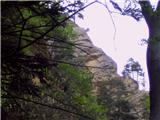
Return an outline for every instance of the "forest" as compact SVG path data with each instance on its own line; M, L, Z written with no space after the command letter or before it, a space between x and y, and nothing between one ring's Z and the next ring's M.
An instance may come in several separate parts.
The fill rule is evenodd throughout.
M124 8L117 3L111 0L110 1L116 11L117 10L123 16L127 15L132 17L138 21L141 19L145 19L149 29L149 39L146 41L148 45L147 52L147 65L150 83L150 94L139 92L136 84L132 78L126 78L130 75L124 69L123 73L123 77L116 76L112 77L111 73L107 73L107 77L99 77L104 81L99 81L93 84L93 80L97 77L92 71L99 71L99 75L107 69L107 72L110 68L88 65L86 63L88 60L86 56L92 56L92 59L98 57L95 54L91 55L91 52L96 52L96 49L87 46L76 41L78 39L85 39L86 33L82 35L74 29L82 30L73 21L78 17L83 19L83 15L79 12L94 4L100 4L107 8L107 3L103 3L99 0L95 0L87 4L83 1L79 0L72 1L68 0L55 0L51 1L1 1L1 119L4 120L66 120L160 120L160 86L159 88L160 81L160 33L160 1L159 1L156 9L152 7L150 2L146 1L124 0L126 5ZM137 74L143 76L142 68L139 68ZM75 54L75 50L79 50L80 55ZM114 69L112 73L116 74ZM97 90L93 92L96 86ZM127 81L131 82L129 85ZM142 96L137 98L138 95Z

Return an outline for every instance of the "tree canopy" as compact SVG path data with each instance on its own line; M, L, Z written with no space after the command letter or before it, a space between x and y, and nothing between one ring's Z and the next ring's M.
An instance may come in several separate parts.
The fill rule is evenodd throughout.
M95 3L99 3L105 6L110 13L113 13L108 8L108 6L100 1L96 0L86 5L79 0L71 1L58 1L1 1L1 27L2 31L1 36L1 55L2 63L1 61L2 71L1 75L2 87L2 118L5 119L41 119L46 118L49 116L59 119L106 119L106 116L104 115L105 109L97 102L95 97L91 93L90 81L91 79L90 73L86 72L86 67L77 60L73 53L73 48L80 48L72 40L76 35L71 24L67 21L70 19L75 19L75 15L78 15L81 19L84 16L78 12ZM159 83L160 73L159 75L160 67L160 24L160 0L158 3L157 8L153 8L149 1L124 0L124 6L121 6L112 0L109 1L120 14L131 16L137 20L143 17L145 19L149 29L149 35L147 53L147 64L150 83L150 120L158 120L160 117L160 90ZM40 109L40 113L44 113L44 111L50 109L55 110L38 116L36 111ZM64 113L68 113L65 117L61 115ZM84 86L78 86L81 82ZM77 78L80 83L77 83ZM38 108L45 108L44 110ZM32 109L35 104L37 105Z
M84 65L76 64L80 63L73 54L73 48L79 48L74 42L73 39L76 35L74 31L71 22L68 21L74 18L74 15L78 14L81 18L83 16L78 12L82 10L93 3L84 6L84 4L78 0L73 2L67 1L61 1L57 2L51 1L44 2L34 1L2 1L2 66L2 115L2 119L20 119L55 119L59 120L64 119L107 119L103 113L105 110L101 105L96 102L96 98L91 93L91 74L86 70Z
M139 85L144 85L142 86L146 85L144 83L144 74L143 69L142 69L140 64L138 64L140 63L136 61L132 58L129 58L126 65L124 67L124 71L123 69L122 74L124 77L128 77L133 79L137 81Z

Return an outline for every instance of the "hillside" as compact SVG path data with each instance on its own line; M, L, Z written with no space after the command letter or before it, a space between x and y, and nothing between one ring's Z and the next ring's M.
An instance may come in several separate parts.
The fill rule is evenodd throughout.
M130 114L136 114L135 116L137 117L136 120L145 120L147 119L144 115L148 114L144 112L147 112L143 109L146 109L143 103L144 102L143 100L146 95L148 95L148 92L138 90L138 84L135 80L123 77L117 74L117 66L116 62L112 60L112 58L105 54L102 49L99 48L93 45L89 37L84 29L77 26L78 25L73 25L75 26L75 30L78 34L77 38L76 39L76 43L77 43L83 46L80 48L86 51L86 53L81 51L80 49L76 49L75 52L75 53L78 57L78 58L82 59L86 66L90 66L88 67L89 71L93 74L92 84L93 88L93 93L96 95L102 94L99 92L103 92L105 93L102 89L105 90L104 87L107 90L106 93L110 96L116 101L117 101L122 98L122 100L127 101L131 104L132 107L130 109ZM121 95L118 94L120 93ZM111 108L113 107L112 105Z

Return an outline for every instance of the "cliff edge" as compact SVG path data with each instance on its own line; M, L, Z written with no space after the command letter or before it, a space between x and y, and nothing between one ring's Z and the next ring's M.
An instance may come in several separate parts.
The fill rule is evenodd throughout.
M146 120L146 118L144 116L145 112L141 110L144 109L145 109L143 105L143 100L144 96L148 95L148 93L144 91L140 91L138 88L138 83L132 79L126 78L123 77L117 74L117 65L115 61L110 57L103 52L103 50L95 46L94 46L86 32L85 29L79 27L78 25L74 24L74 29L77 35L76 39L75 40L76 46L77 44L79 48L75 48L75 56L82 60L87 67L88 65L88 70L93 74L93 78L92 82L93 86L93 94L97 95L100 88L102 84L104 85L103 81L104 82L106 82L105 86L106 86L112 95L113 98L118 99L120 98L116 98L116 97L118 93L117 91L120 91L119 87L121 83L124 85L126 89L125 91L127 94L121 96L126 100L130 102L134 107L131 111L135 114L136 112L138 120ZM115 85L110 84L108 83L113 81L113 80L116 81L121 82L115 86Z

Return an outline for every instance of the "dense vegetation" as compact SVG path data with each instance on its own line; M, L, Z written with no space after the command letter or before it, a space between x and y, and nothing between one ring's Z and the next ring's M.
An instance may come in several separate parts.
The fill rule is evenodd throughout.
M115 78L108 81L99 82L98 84L99 88L97 97L99 102L104 105L107 109L106 114L109 120L148 120L149 118L149 98L147 94L143 94L139 99L138 95L140 94L134 94L137 92L134 88L134 84L133 83L128 86L122 81L125 81L120 79L120 78ZM138 85L137 86L138 88Z
M132 113L131 109L132 111L133 106L128 100L128 94L132 94L133 91L127 91L126 86L119 80L113 79L113 80L100 83L100 88L98 97L99 101L103 103L104 106L109 109L106 113L110 120L114 119L117 120L137 120L138 118L137 114Z
M91 75L84 67L79 68L77 63L80 63L73 54L73 48L76 47L73 40L76 34L73 30L73 26L68 20L73 18L74 14L81 9L83 9L83 5L80 1L76 1L73 3L66 3L66 7L60 2L6 2L8 1L2 3L2 119L15 119L19 120L24 119L54 119L58 120L67 119L106 119L105 115L103 114L105 110L101 105L96 102L96 97L91 94Z
M20 120L45 120L43 119L52 120L50 119L63 120L104 120L112 118L117 119L137 119L134 115L130 114L129 108L133 106L121 97L128 92L122 90L126 88L115 80L113 80L107 83L102 83L98 96L94 96L92 92L92 81L93 74L91 74L81 60L74 56L74 48L80 49L78 45L75 43L74 38L76 38L76 34L73 28L74 27L71 21L77 15L83 19L83 14L77 13L95 2L93 2L85 6L80 0L76 0L72 2L63 1L55 2L51 1L45 2L32 1L24 2L11 2L3 1L1 10L2 12L1 24L2 34L1 38L2 54L2 74L1 78L2 82L1 100L2 120L9 120L13 119ZM115 93L109 90L106 86L111 84L112 86L120 85L118 91ZM116 101L113 97L112 94L116 94L120 101ZM148 98L145 98L145 103L148 107L149 102ZM123 113L127 111L127 115ZM84 52L86 51L82 50L80 51Z

